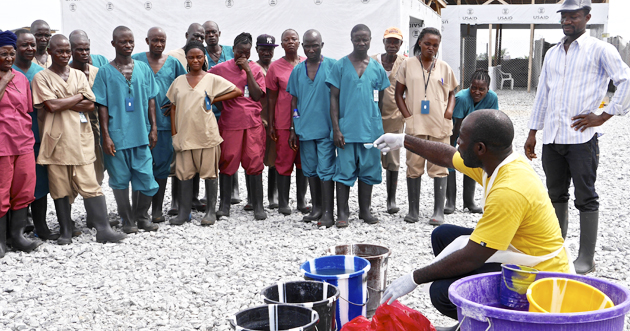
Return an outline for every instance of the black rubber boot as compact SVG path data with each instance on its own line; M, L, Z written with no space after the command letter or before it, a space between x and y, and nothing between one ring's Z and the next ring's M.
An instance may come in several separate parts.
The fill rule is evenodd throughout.
M230 215L231 200L232 186L232 176L227 175L220 172L219 176L220 186L220 200L219 209L216 213L217 218L224 217L229 217Z
M322 215L318 222L318 226L325 226L328 228L335 224L334 215L334 200L335 186L334 181L331 180L327 181L321 181L321 191L322 211Z
M371 206L372 190L373 186L365 183L360 180L358 182L358 188L359 214L359 219L363 219L365 223L370 224L375 224L379 222L379 219L374 216L371 212Z
M448 215L454 213L456 206L456 201L457 191L456 182L457 172L453 171L450 171L447 178L446 201L444 209L444 214Z
M397 171L392 171L386 170L386 177L387 199L387 213L392 214L398 213L400 209L397 207L396 200L396 193L398 180L398 176L399 172Z
M201 225L211 225L215 224L217 216L216 215L216 209L217 191L218 181L216 177L212 179L205 179L206 201L206 213L201 221Z
M158 192L153 196L151 204L152 208L152 213L151 217L153 223L160 223L165 221L165 217L164 217L162 208L166 187L167 182L167 178L157 179L156 180L159 186Z
M55 207L58 221L60 229L60 236L57 240L57 245L66 245L72 243L72 239L73 221L71 217L71 207L68 195L66 197L54 200Z
M232 186L231 200L231 204L237 204L241 202L239 187L238 172L238 170L232 177Z
M26 227L30 224L27 217L27 207L24 208L10 211L11 212L10 219L10 224L9 231L13 249L26 252L31 252L43 243L43 242L37 239L33 240L24 237L24 231Z
M171 206L167 213L167 215L172 216L176 216L178 211L178 199L177 201L179 194L179 181L175 176L171 177Z
M191 220L191 215L192 207L194 196L193 185L194 187L195 178L187 180L179 180L179 188L180 188L178 197L179 205L178 213L177 217L170 219L169 222L172 225L182 225L187 222Z
M129 188L122 190L112 190L114 195L115 200L117 204L118 213L122 223L122 231L127 234L134 233L138 233L138 228L135 220L133 217L132 208L129 199Z
M100 243L106 243L108 242L115 243L119 242L127 236L112 229L108 220L107 206L105 196L98 196L92 198L84 199L84 204L87 215L93 219L93 224L97 232L96 235L96 241Z
M553 206L555 210L556 215L558 219L561 232L563 239L566 239L567 234L568 230L568 202L559 203L552 203Z
M421 186L421 177L416 178L407 178L408 199L409 209L408 214L405 216L404 221L410 223L415 223L419 221L419 201Z
M278 204L278 199L277 176L277 172L275 167L268 167L268 199L269 203L268 208L271 209L277 209L279 205Z
M296 194L297 208L302 214L306 214L310 212L312 208L306 204L306 194L308 187L308 182L307 177L304 176L302 169L296 169Z
M470 213L480 214L483 213L482 207L476 205L474 200L475 190L477 184L475 180L465 175L464 174L463 181L463 208L468 209Z
M267 218L267 215L264 209L263 200L263 193L262 174L257 175L250 175L250 183L252 190L251 196L253 201L254 212L254 216L256 220L263 220Z
M337 205L337 220L335 224L339 228L347 227L349 224L349 201L350 187L338 182L336 183Z
M133 209L134 217L137 223L138 228L147 231L157 231L159 227L158 225L153 223L150 216L149 217L148 211L151 205L153 197L144 195L139 191L134 191L133 193L135 200L133 205Z
M303 217L302 221L307 222L315 221L319 219L322 215L322 201L321 184L321 180L317 177L308 177L308 179L311 195L312 207L311 212L307 215Z
M35 233L37 237L43 240L57 240L60 235L58 232L52 232L48 227L46 218L47 214L47 198L46 196L32 202L30 206L32 218L35 230Z
M252 194L253 190L251 184L252 176L245 174L245 178L247 193L247 202L244 208L245 211L254 211Z
M205 204L202 203L199 199L200 177L198 173L193 177L192 188L192 210L198 211L201 212L205 211Z
M6 243L7 237L7 228L8 212L4 214L6 215L1 216L0 219L0 258L4 257L6 253L8 250Z
M429 220L429 224L434 225L440 225L444 223L444 208L446 191L447 177L441 178L434 178L434 210L433 214Z
M289 196L290 188L291 176L286 176L278 174L277 180L278 192L278 205L279 203L278 211L282 214L286 215L290 215L292 211L289 205Z
M595 270L594 256L596 247L598 228L598 219L599 211L593 211L591 212L580 212L580 246L578 256L574 263L576 273L583 275L591 272Z

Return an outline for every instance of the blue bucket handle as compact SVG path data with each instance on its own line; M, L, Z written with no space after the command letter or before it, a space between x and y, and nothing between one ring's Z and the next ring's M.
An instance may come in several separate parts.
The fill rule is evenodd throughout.
M366 306L369 300L369 291L365 292L367 293L366 298L366 302L364 304L360 304L354 303L344 298L340 295L339 298L342 299L350 304L361 307Z
M484 331L488 331L490 330L492 326L490 318L486 317L486 320L488 324L488 328ZM467 316L464 316L461 323L459 323L459 324L455 331L460 331L461 326L464 322Z

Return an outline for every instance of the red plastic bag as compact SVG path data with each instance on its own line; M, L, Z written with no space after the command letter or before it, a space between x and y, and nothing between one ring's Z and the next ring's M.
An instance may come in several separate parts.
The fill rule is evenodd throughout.
M392 305L383 304L378 307L371 321L362 316L359 316L344 325L341 331L405 331L409 330L424 331L436 331L430 321L423 315L419 312L399 303L400 302L396 301Z

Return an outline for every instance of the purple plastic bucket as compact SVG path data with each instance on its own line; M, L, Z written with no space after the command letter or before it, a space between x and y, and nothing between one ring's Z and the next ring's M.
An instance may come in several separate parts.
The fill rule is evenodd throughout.
M499 291L501 280L501 272L495 272L465 277L452 284L449 289L449 298L457 306L458 318L461 324L461 330L468 331L502 330L519 331L593 331L624 331L625 314L630 310L630 291L624 287L602 279L570 274L545 272L539 272L537 279L553 277L559 277L577 280L593 286L608 295L615 305L614 307L602 310L589 312L560 314L548 313L535 313L497 308L500 307Z

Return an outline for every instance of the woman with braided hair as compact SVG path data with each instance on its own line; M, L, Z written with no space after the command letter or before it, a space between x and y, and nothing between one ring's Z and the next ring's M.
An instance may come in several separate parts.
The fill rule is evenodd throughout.
M455 147L459 134L460 127L462 122L465 117L474 111L480 109L499 109L497 94L489 89L491 80L487 70L480 68L472 74L470 87L457 93L455 97L455 107L453 113L453 133L450 140L451 145ZM464 175L463 184L463 209L467 209L472 213L482 213L483 209L475 204L474 197L476 183L472 178ZM447 182L445 214L452 214L456 208L456 174L455 170L449 168L449 173Z

